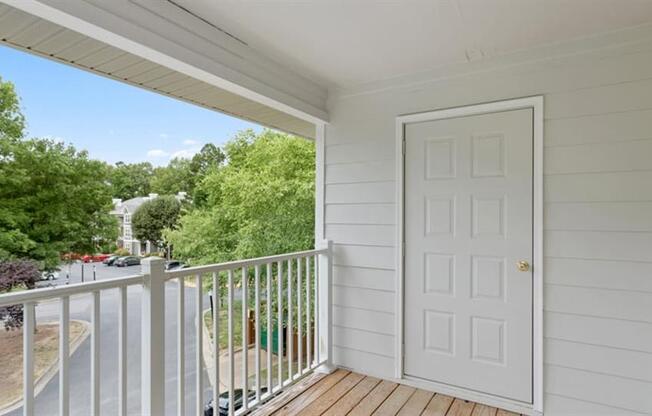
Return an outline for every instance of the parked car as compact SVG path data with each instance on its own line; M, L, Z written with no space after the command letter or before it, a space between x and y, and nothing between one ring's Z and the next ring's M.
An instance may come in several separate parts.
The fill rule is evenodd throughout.
M81 257L82 262L86 263L95 262L103 262L106 258L110 257L110 254L96 254L92 255L88 254Z
M41 280L54 280L59 278L59 270L61 269L54 269L52 270L47 270L42 272L41 275Z
M115 261L121 256L116 255L112 255L108 257L102 263L108 266L110 266L114 265Z
M186 266L184 262L176 260L173 260L166 262L165 270L172 270L185 268Z
M219 397L219 411L215 415L213 399L210 399L205 406L204 411L204 416L227 416L229 413L229 391L222 393ZM243 404L243 389L234 389L234 412L241 408ZM254 400L256 396L256 391L252 390L248 390L248 401ZM261 386L261 395L267 392L267 388Z
M140 265L141 261L139 257L131 256L124 256L126 257L122 257L118 258L115 262L116 267L123 267L136 265Z

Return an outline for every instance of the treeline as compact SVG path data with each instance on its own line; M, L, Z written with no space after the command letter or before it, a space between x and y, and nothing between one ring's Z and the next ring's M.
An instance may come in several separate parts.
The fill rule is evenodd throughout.
M314 243L315 150L313 142L271 130L240 132L222 147L207 143L192 159L174 159L167 166L155 167L148 163L119 163L112 165L89 158L86 152L53 140L25 138L25 122L13 84L0 80L0 261L27 259L37 261L41 270L56 267L63 252L90 253L110 247L117 240L118 224L111 212L113 198L128 199L153 193L163 196L186 192L189 199L179 207L166 197L154 206L145 222L149 238L162 247L172 245L176 256L193 264L201 264L268 255L311 248Z
M225 155L221 149L212 143L208 143L202 147L200 152L194 155L191 159L179 158L172 159L167 166L155 167L150 162L130 163L119 162L109 167L109 174L108 179L113 197L125 200L140 196L146 196L150 193L156 193L162 195L171 195L186 191L191 197L197 183L211 171L220 166L225 161Z

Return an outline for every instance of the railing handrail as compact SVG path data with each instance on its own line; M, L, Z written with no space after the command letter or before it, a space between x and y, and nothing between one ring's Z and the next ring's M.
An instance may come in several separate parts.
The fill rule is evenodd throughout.
M327 254L330 248L326 247L325 248L315 249L262 257L207 265L198 266L170 271L166 271L166 280L200 274L222 272L237 269L244 267L250 267L263 265L276 262L322 254Z
M136 275L95 281L71 284L52 287L47 287L4 294L0 294L0 307L8 306L30 302L36 302L59 298L63 296L70 296L126 286L142 283L144 275L140 274Z

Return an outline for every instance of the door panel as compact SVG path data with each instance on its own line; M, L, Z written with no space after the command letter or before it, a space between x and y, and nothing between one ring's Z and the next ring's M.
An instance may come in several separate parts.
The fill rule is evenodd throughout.
M405 188L404 196L405 210L405 355L404 370L407 375L530 403L532 398L532 272L518 270L518 261L532 262L532 226L533 110L524 109L411 124L406 125Z

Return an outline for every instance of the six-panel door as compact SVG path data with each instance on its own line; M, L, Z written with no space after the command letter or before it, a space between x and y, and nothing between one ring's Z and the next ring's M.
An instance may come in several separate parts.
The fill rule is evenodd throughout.
M525 402L532 403L532 272L519 270L518 263L532 261L532 226L533 110L524 109L410 124L405 129L406 144L404 196L405 262L405 299L404 304L405 352L404 371L406 375Z

